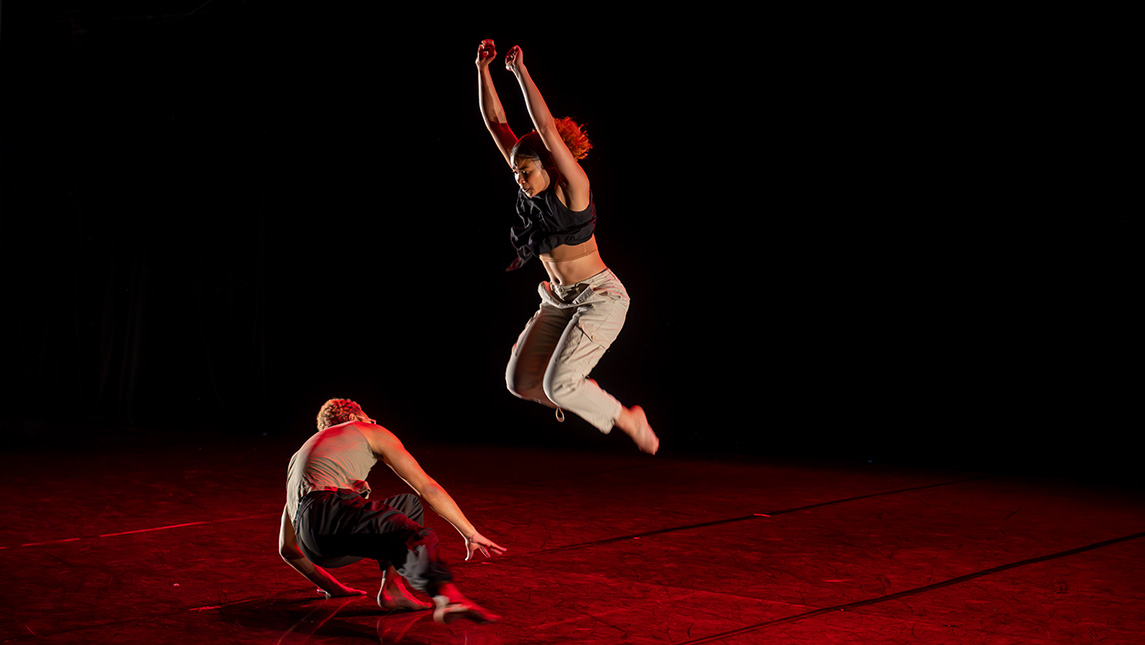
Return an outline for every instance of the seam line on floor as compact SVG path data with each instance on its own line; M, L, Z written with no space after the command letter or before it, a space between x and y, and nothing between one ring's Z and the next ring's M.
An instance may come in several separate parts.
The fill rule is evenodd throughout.
M1091 544L1060 552L1001 565L939 582L882 596L813 610L744 627L734 630L683 642L676 645L696 645L753 632L775 625L797 621L836 611L844 611L920 594L1020 567L1075 555L1094 550L1145 537L1145 532L1142 532Z
M261 514L248 516L191 522L110 533L58 539L7 546L0 546L0 550L16 548L40 546L101 538L113 537L195 526L272 517L278 516L278 514Z
M665 528L609 538L512 555L499 557L497 561L548 554L582 548L680 531L701 528L798 512L832 505L840 504L872 498L978 481L985 478L979 477L938 483L880 492L808 505L794 508L722 519L688 525Z

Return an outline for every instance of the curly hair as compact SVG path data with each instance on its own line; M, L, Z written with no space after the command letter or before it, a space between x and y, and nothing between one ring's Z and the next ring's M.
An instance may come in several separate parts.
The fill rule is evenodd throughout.
M580 160L584 159L593 146L582 126L571 118L564 117L555 120L555 126L562 139L575 159ZM553 165L550 153L545 146L539 134L534 130L519 139L510 152L510 157L535 158L540 160L544 166L549 167Z
M350 421L354 415L365 415L358 403L348 399L330 399L321 406L317 416L317 426L320 431L329 427Z
M583 130L583 127L571 118L565 117L555 120L557 129L566 145L574 157L578 160L584 159L593 146L587 135Z

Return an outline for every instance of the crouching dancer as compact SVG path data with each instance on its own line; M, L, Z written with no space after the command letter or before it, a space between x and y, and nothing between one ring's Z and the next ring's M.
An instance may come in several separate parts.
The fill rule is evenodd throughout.
M433 608L436 622L447 623L460 616L485 623L499 618L463 596L453 583L451 572L438 558L438 538L435 532L422 526L423 514L421 499L456 529L465 540L467 561L478 551L490 558L489 549L500 555L505 549L478 533L448 493L424 471L396 437L364 414L358 403L345 399L330 399L319 409L317 430L290 459L287 478L287 499L280 528L279 548L282 558L329 597L360 595L367 593L343 585L326 570L369 558L378 561L383 577L376 601L386 610L417 610ZM369 501L370 488L366 478L378 459L387 465L419 495L403 494L380 501ZM434 599L434 605L426 604L410 594L403 581Z

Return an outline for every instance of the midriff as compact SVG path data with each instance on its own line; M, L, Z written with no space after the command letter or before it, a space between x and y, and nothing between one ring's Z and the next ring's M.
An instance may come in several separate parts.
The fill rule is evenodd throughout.
M552 283L566 285L583 281L607 269L599 254L596 243L595 235L586 242L575 245L562 245L545 254L539 256Z

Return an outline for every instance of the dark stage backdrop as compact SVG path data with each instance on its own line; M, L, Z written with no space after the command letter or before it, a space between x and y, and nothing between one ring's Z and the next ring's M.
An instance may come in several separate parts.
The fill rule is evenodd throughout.
M350 396L395 430L457 440L591 442L595 432L577 419L557 427L547 410L511 399L502 386L506 354L535 305L540 266L506 275L514 186L479 119L473 58L480 38L495 38L501 55L517 43L554 113L579 118L597 146L584 164L595 185L602 256L628 285L634 303L625 332L593 376L625 402L645 405L670 452L724 451L907 461L1060 472L1125 467L1130 236L1126 218L1040 174L1070 135L1046 130L1061 114L1042 86L1043 61L1013 55L1005 33L985 33L969 48L923 16L888 27L875 16L765 16L750 22L677 15L648 20L582 15L551 28L506 18L442 21L436 11L332 10L245 2L166 2L142 10L5 3L2 27L4 128L0 249L5 257L2 428L8 448L79 434L209 428L239 433L307 433L316 407L329 396ZM519 135L530 126L509 73L494 70L501 97Z

